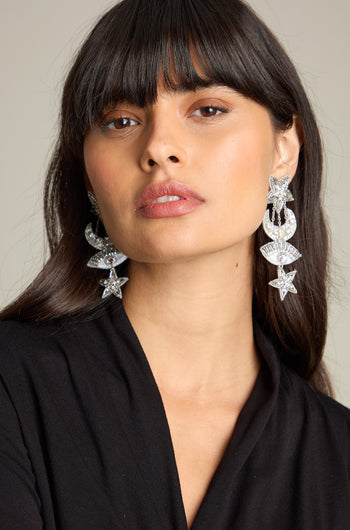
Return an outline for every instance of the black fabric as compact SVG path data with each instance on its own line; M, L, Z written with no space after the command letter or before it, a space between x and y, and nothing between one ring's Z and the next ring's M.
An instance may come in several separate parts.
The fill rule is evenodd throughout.
M171 438L160 394L145 356L119 300L107 305L99 316L83 321L46 324L0 323L0 530L116 530L186 530L187 527ZM350 528L350 411L311 387L281 364L269 341L257 327L256 342L263 358L263 365L254 388L239 417L235 430L192 526L192 530L346 530Z

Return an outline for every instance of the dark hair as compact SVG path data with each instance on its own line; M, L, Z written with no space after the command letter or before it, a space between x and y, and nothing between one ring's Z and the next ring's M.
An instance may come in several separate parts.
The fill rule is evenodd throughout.
M276 128L289 129L295 118L303 141L297 172L291 184L291 190L295 199L293 206L299 225L292 244L304 255L298 262L298 274L295 280L299 295L288 295L282 304L277 290L267 286L277 270L264 259L258 249L268 240L260 227L256 233L254 275L254 315L275 344L284 362L302 376L324 391L330 393L329 381L321 360L325 343L327 322L326 288L328 260L328 237L321 205L322 149L315 118L296 71L280 44L265 25L247 5L239 0L123 0L107 12L93 29L78 54L65 83L62 102L60 135L47 175L45 190L45 216L51 255L43 270L20 298L2 313L2 319L45 320L65 316L82 315L97 309L102 304L98 282L101 272L85 267L92 252L84 238L84 228L91 218L84 182L83 141L87 132L99 119L106 108L122 99L142 107L156 100L160 74L169 89L179 88L192 89L213 84L227 85L269 109Z

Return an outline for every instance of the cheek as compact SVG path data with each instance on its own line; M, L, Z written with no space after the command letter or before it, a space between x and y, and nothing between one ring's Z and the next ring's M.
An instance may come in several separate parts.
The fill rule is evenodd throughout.
M84 160L86 173L89 180L94 191L98 194L99 188L106 188L110 179L113 168L113 163L111 158L106 150L100 148L99 144L88 139L84 142Z
M248 131L246 135L241 135L222 146L221 156L216 157L217 162L216 167L218 193L216 197L222 206L219 213L220 223L224 226L228 224L235 227L237 235L252 234L258 228L262 221L266 209L269 184L269 176L273 166L275 153L273 139L253 132Z
M127 196L127 182L126 175L122 172L125 165L120 163L121 156L115 156L114 152L97 139L88 137L84 145L84 159L87 178L99 204L103 219L109 224L109 221L113 222Z
M106 229L110 237L111 235L108 230L109 227L114 225L118 221L115 217L116 213L116 208L112 206L113 188L112 184L113 180L111 176L113 173L113 168L110 159L103 150L99 149L97 143L85 142L84 147L84 159L86 175L88 180L89 186L96 197L102 217L103 224Z
M218 176L218 183L222 184L222 188L231 189L232 195L240 196L241 201L246 196L252 201L254 194L259 199L267 197L269 177L272 170L274 158L274 148L272 142L267 142L260 137L248 133L242 139L242 135L238 138L226 143L222 148L220 156L216 156L216 173Z

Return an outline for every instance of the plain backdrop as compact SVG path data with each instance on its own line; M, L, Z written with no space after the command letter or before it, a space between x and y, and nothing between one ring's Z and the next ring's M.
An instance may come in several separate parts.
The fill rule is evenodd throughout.
M0 307L4 306L33 278L43 263L45 252L42 216L42 184L50 153L56 137L58 109L63 80L74 52L98 16L115 2L104 0L5 0L1 0L0 35L1 81L0 113L1 119L0 137L1 153L0 161L1 191L0 225L1 229L0 278ZM326 360L333 379L338 400L350 407L350 360L349 349L350 309L350 237L350 117L349 102L350 70L349 65L350 39L349 34L350 0L292 0L253 0L249 2L281 40L298 68L317 115L326 150L326 187L325 202L333 236L334 269L329 332L326 353Z

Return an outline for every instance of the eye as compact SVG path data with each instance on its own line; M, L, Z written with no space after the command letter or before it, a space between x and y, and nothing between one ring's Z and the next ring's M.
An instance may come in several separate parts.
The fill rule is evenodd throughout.
M207 118L213 117L222 113L229 112L225 109L208 105L210 106L203 106L195 110L192 114L194 116L198 116L202 117Z
M103 123L103 128L113 130L119 130L127 128L133 126L138 125L137 121L127 117L119 117L121 118L114 119L109 121L104 124Z

